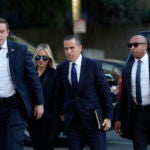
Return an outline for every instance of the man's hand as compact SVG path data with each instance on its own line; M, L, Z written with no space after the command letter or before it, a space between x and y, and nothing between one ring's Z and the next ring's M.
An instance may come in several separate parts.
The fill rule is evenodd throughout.
M121 135L122 135L121 126L121 122L120 121L116 121L114 127L116 134Z
M44 108L42 104L40 105L35 105L34 110L34 116L37 118L35 119L40 119L42 116L44 112Z
M108 131L111 127L111 120L106 118L106 120L105 118L102 124L103 128L104 131Z

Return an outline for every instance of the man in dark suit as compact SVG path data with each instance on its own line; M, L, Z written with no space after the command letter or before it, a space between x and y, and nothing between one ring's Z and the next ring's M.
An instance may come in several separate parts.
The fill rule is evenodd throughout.
M27 117L29 117L33 111L32 108L29 90L34 94L34 100L35 105L34 110L34 114L37 119L41 118L43 111L43 95L41 85L33 63L29 53L27 50L26 46L15 43L17 42L8 41L7 39L9 32L9 26L6 20L0 17L0 75L0 150L24 150L24 132L25 130Z
M140 35L136 35L131 38L129 43L128 46L130 49L133 59L129 61L122 73L122 80L121 93L119 102L116 115L115 129L116 133L122 136L123 137L132 139L134 148L134 150L146 150L149 142L150 128L150 83L149 85L150 79L150 55L147 51L147 41L145 37Z
M109 130L111 126L111 120L113 116L112 111L113 113L112 100L110 90L104 74L102 69L101 62L87 58L81 55L82 50L82 46L80 38L76 35L69 35L64 38L64 49L67 60L60 64L57 69L58 75L56 91L57 95L57 105L59 114L61 119L65 122L69 147L70 150L79 150L83 149L84 144L88 142L88 144L92 150L106 150L106 135L105 131ZM97 125L96 118L94 112L97 109L102 112L103 120L103 124L102 122L103 129L99 130Z

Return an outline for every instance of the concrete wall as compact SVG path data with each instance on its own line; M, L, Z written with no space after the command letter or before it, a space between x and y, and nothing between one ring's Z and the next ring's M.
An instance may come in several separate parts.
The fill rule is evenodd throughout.
M146 30L150 30L150 25L145 26L139 25L123 25L125 26L113 25L109 26L105 25L107 26L93 26L87 29L87 33L80 36L83 38L83 44L84 48L91 48L104 50L105 54L106 57L109 58L120 59L124 60L126 58L129 51L127 47L127 44L131 36L135 35L136 34L140 31ZM20 36L34 44L36 46L40 43L46 43L50 44L56 60L59 62L63 61L65 58L62 45L63 41L63 37L67 34L71 34L61 29L54 29L56 28L51 29L47 28L41 29L37 28L39 29L31 29L17 30L13 31L15 34Z
M106 57L118 59L125 59L129 51L127 47L127 44L131 36L138 34L139 31L150 30L150 26L133 25L129 25L121 26L113 25L115 26L103 26L95 27L87 33L87 37L86 42L85 41L87 47L99 49L104 49L105 51Z

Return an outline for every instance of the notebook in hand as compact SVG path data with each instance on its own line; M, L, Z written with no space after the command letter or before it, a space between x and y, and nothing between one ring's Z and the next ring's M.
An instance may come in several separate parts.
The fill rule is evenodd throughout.
M97 109L94 111L97 123L98 127L98 129L102 129L103 128L102 123L103 123L103 119L101 109Z

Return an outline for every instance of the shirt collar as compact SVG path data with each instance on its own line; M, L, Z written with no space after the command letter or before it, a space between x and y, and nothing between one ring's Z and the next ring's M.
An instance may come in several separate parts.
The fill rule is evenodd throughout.
M81 53L80 55L76 61L74 62L77 66L81 66L82 57ZM72 61L71 64L73 63Z
M7 49L7 40L1 45L2 49Z
M148 54L147 53L140 59L143 63L146 63L148 60ZM137 59L135 58L136 63L139 59Z
M79 67L81 64L82 56L81 53L79 57L75 62Z

